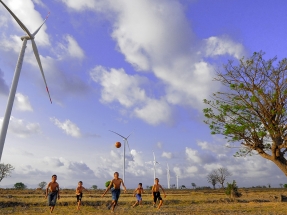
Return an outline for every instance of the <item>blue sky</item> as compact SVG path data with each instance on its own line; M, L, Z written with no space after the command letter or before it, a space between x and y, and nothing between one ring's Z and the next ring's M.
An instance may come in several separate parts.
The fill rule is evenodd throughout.
M122 175L122 149L115 149L114 142L123 140L108 130L113 130L125 136L132 134L129 139L131 152L127 152L126 185L131 189L141 182L145 185L151 185L153 181L153 171L151 163L153 150L158 161L157 174L162 185L167 186L166 171L166 164L169 164L171 172L171 185L176 183L176 174L179 175L179 184L191 187L192 181L199 186L208 186L205 175L220 167L227 167L233 174L228 181L236 180L239 186L270 185L276 187L285 182L285 177L275 165L257 156L242 158L234 158L235 149L227 148L224 139L219 136L211 136L208 127L203 122L202 110L204 106L202 100L222 87L212 80L217 69L221 69L228 59L236 60L244 56L249 57L253 52L263 50L267 59L276 56L280 59L286 57L286 2L282 1L203 0L199 1L151 0L84 0L80 1L64 0L56 0L45 2L40 0L4 1L32 33L39 26L49 11L51 15L35 39L37 44L53 103L50 103L29 41L28 43L1 162L12 164L15 168L11 178L5 179L1 182L0 187L8 187L20 181L34 188L40 181L49 181L52 174L58 174L58 180L61 187L74 187L80 179L88 186L95 184L103 188L104 182L112 177L114 171L119 171ZM22 30L12 19L9 13L1 5L0 15L0 121L4 115L8 94L21 44Z

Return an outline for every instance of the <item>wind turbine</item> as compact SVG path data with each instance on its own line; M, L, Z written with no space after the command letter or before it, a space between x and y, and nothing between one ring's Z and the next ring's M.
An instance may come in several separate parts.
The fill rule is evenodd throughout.
M123 158L123 180L125 183L125 145L127 145L129 149L130 153L131 152L128 142L128 138L129 138L131 134L130 134L126 137L123 136L111 130L109 130L109 131L114 133L123 138L124 142L123 153L124 160Z
M157 162L155 156L154 151L153 153L153 157L154 159L152 160L154 161L145 162L150 164L152 162L154 171L154 176L153 181L156 177L156 164L159 164L159 162Z
M177 185L177 189L179 189L178 182L179 175L177 174L176 173Z
M168 163L167 165L167 181L168 189L170 189L170 171Z
M53 103L52 102L48 88L43 70L38 51L36 44L34 40L35 36L46 21L49 15L49 13L42 24L32 35L26 27L10 9L5 5L3 1L0 0L2 4L8 11L26 34L27 35L20 37L23 42L22 47L20 52L15 70L13 79L9 95L5 113L2 125L0 136L0 162L1 160L2 154L6 137L8 127L12 109L19 78L23 62L26 45L28 40L31 40L33 51L41 71L49 98L50 98L50 102Z

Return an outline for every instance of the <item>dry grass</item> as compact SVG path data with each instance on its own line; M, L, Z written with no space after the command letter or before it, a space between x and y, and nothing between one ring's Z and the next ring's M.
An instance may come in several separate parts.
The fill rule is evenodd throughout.
M115 210L115 214L125 214L123 215L138 214L148 215L155 214L169 215L182 214L239 214L263 214L274 215L285 214L287 203L279 201L279 196L287 194L284 189L240 189L239 191L243 194L241 198L233 200L228 198L225 194L223 190L206 190L202 191L186 190L167 190L167 196L164 200L164 205L160 211L152 207L152 198L151 194L143 194L143 206L138 206L132 209L131 206L135 201L131 190L126 194L121 194L119 205ZM47 205L47 200L44 198L43 191L27 190L21 191L2 189L0 192L0 214L49 214L49 209ZM57 203L54 214L62 214L66 215L71 214L112 214L105 206L111 201L111 197L108 193L106 197L101 198L102 190L92 191L88 194L84 194L83 205L80 211L76 211L76 202L74 190L62 190L61 198Z

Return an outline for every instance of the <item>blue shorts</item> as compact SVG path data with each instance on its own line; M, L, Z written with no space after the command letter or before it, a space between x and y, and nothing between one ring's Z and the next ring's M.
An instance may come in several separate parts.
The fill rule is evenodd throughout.
M112 196L112 200L118 201L120 194L120 189L111 189Z
M141 194L136 194L136 197L137 201L142 201L142 199Z
M52 192L48 194L48 206L55 206L56 204L58 194L57 190L56 192Z

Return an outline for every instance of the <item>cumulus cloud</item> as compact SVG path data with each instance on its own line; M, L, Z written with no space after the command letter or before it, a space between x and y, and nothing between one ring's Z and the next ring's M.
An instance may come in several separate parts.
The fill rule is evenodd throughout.
M97 66L92 70L91 75L93 80L101 85L102 89L101 100L107 103L117 101L125 108L136 107L128 110L132 115L154 125L173 122L173 106L179 105L183 106L187 105L200 111L203 107L202 99L206 98L220 87L217 82L212 82L215 70L213 65L206 61L206 57L214 57L222 55L228 55L236 58L240 58L244 51L244 47L227 36L214 36L201 40L197 39L192 31L185 15L183 6L177 1L154 1L150 0L128 1L95 1L93 4L89 1L84 1L80 3L72 3L72 1L62 0L70 8L78 11L88 9L103 13L112 23L113 28L111 36L116 42L118 51L124 55L127 62L131 64L136 71L152 72L157 79L157 82L163 85L163 89L158 97L147 96L147 92L141 82L145 78L128 74L122 69L110 69L110 73L101 66ZM100 7L96 7L95 4L100 4Z
M166 158L171 159L173 156L171 152L163 152L162 155L162 157Z
M17 110L24 111L33 111L33 109L30 103L28 96L26 96L20 93L16 93L15 98L15 107Z
M57 118L53 117L54 118L50 118L50 119L57 127L61 129L68 135L74 137L81 137L81 133L80 130L77 125L69 120L65 120L64 122L59 121Z
M170 122L172 119L172 111L170 107L164 99L158 100L147 96L146 92L141 86L147 82L147 79L138 75L127 75L123 69L113 69L108 70L101 66L97 66L90 72L91 78L102 86L101 97L102 102L108 103L114 101L118 102L123 106L127 108L131 108L132 115L137 117L145 121L150 124L155 125L164 122Z
M73 36L69 35L66 35L62 38L64 38L64 41L63 42L58 44L58 48L56 50L55 48L55 53L58 57L60 59L68 57L75 58L82 60L85 56L83 49L81 48L76 40Z
M240 44L233 41L229 38L226 36L219 38L221 37L214 37L214 36L205 40L206 44L206 56L210 56L225 55L230 55L238 59L242 57L244 53L244 49L243 45Z
M39 123L29 123L22 119L18 119L12 116L11 116L8 128L8 132L10 132L14 135L21 138L26 138L32 135L39 134L42 132ZM2 126L3 118L0 118L0 122Z

